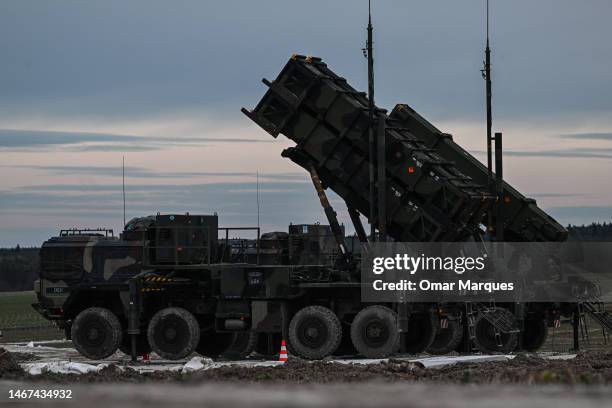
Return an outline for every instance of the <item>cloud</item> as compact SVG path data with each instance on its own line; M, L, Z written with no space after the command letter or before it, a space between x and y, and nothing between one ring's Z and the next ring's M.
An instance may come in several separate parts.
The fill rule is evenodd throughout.
M127 199L129 208L152 211L163 207L172 208L176 211L193 211L199 208L210 208L220 212L229 207L240 208L254 208L256 187L254 182L234 182L232 183L182 184L129 185L127 189ZM101 185L66 185L32 186L5 191L0 197L0 211L17 211L27 209L38 209L45 213L48 209L81 210L97 211L103 209L113 208L122 202L120 184L103 184ZM303 201L311 201L317 199L311 186L307 183L283 182L266 182L260 182L260 193L276 211L291 212L293 208L304 210ZM308 195L312 200L305 199Z
M196 146L225 143L268 143L272 140L229 137L179 137L143 136L82 132L72 132L37 130L5 129L0 129L0 150L18 151L41 150L56 148L77 151L139 151L159 149L175 145L188 146Z
M612 148L574 148L570 149L538 150L531 151L527 150L504 150L503 154L506 156L521 157L539 157L562 158L582 158L605 159L612 159ZM477 154L486 154L485 151L478 150L478 151L473 152Z
M561 135L559 137L564 139L587 140L608 141L612 141L612 133L574 133Z
M569 198L584 197L588 195L586 194L564 193L563 193L529 193L525 195L528 197L549 198Z
M104 7L86 2L44 2L36 7L19 0L5 0L0 22L4 35L0 43L6 63L2 65L0 107L14 110L41 107L47 110L108 115L129 115L137 112L156 113L169 109L256 100L262 88L258 81L263 76L273 78L293 51L322 56L358 89L365 90L366 74L362 56L356 49L363 39L365 8L353 6L353 0L296 2L269 0L263 9L258 2L182 2L174 7L163 6L164 2L108 0L112 7ZM610 2L600 1L585 7L574 1L544 0L533 2L517 0L498 4L493 14L497 34L494 54L495 84L496 111L538 115L544 112L604 111L611 107L609 66L612 59L606 39L610 38ZM412 4L400 1L378 2L374 19L379 46L377 53L377 94L386 107L400 98L409 98L436 115L481 115L483 84L478 74L482 59L482 7L480 2L447 1ZM410 95L397 95L400 89L410 89ZM256 40L259 46L254 48L245 38ZM414 39L406 53L408 37ZM557 24L545 23L552 16Z
M33 220L45 220L39 227L46 232L49 225L60 227L105 226L118 228L122 215L122 198L120 185L106 184L102 185L68 185L34 186L6 191L0 194L0 218L3 229L28 221L30 227ZM176 213L209 214L217 212L223 226L254 226L257 222L257 197L254 183L237 182L231 183L192 184L185 185L167 184L145 185L129 185L127 192L127 218L158 213ZM325 216L311 185L305 183L283 182L260 182L260 218L262 227L267 231L279 230L286 231L288 223L326 223ZM22 244L36 244L49 236L32 232ZM11 245L18 243L8 236L0 236L0 244L3 240ZM339 216L348 223L349 217L344 215L344 208L339 206ZM330 193L332 199L336 196Z
M571 224L575 225L590 224L593 222L608 222L612 221L612 206L560 206L556 207L545 208L547 212L561 223L565 225Z
M119 166L75 166L41 165L0 165L0 168L12 168L33 170L60 175L72 176L73 175L91 175L96 176L119 177L123 175L123 169ZM130 166L125 166L125 174L128 179L141 178L151 179L152 178L177 178L184 179L210 177L255 178L257 173L249 172L216 172L212 171L208 172L168 172L158 171L142 167ZM305 172L295 172L293 173L259 173L260 181L281 181L308 182L308 177ZM46 190L53 189L86 187L90 186L59 185L55 186L36 186L25 187L29 189L41 189ZM100 188L104 186L91 186L94 188Z
M214 174L163 172L164 168L244 171L261 165L255 161L272 156L273 145L253 145L254 138L273 140L238 111L241 106L253 108L267 90L260 78L274 79L293 51L319 56L358 91L367 90L367 67L358 47L364 37L365 10L350 0L298 2L269 0L263 8L259 2L181 2L173 7L147 0L94 2L39 2L35 7L28 1L4 0L0 17L0 49L3 59L0 71L0 159L4 163L29 164L111 164L117 161L112 152L147 152L129 163L152 167L128 169L130 199L142 199L139 210L192 207L206 209L217 202L222 212L233 206L248 208L254 184L234 185L236 193L194 186L169 186L172 177L187 184L193 176L219 181ZM552 160L521 160L522 179L516 184L533 191L545 191L548 185L530 174L557 174L554 167L571 158L581 159L581 169L565 185L594 195L606 190L605 175L610 173L612 151L569 149L574 143L606 143L612 125L609 113L612 108L612 53L609 46L611 1L600 0L586 6L571 0L497 2L493 15L497 34L493 56L496 127L519 137L508 141L507 156L556 158ZM483 10L481 2L377 2L374 18L377 40L377 104L387 109L404 100L433 123L472 143L468 147L481 147L483 130L483 82L479 76L482 60ZM70 174L119 176L119 167L68 168L40 166L27 171L6 174L1 190L20 184L54 184L12 191L8 199L32 206L40 199L34 213L52 211L44 199L63 200L57 207L85 212L99 203L110 206L120 202L118 185L69 187ZM282 181L281 175L261 176L263 196L279 212L278 223L286 221L290 212L294 217L321 212L306 175L285 175L287 185L262 185L267 181ZM21 220L25 229L68 219L53 216L35 218L29 215ZM204 149L201 161L190 145L207 146L227 143L219 149ZM264 169L289 169L288 165L261 161ZM303 190L280 194L271 191L288 189L297 180ZM470 123L470 129L439 125L446 123ZM241 181L248 176L236 172L231 181ZM8 217L0 219L3 228L13 221ZM146 183L159 183L158 192L151 189ZM18 206L1 211L26 211ZM563 140L556 136L576 132ZM18 197L28 192L39 196Z

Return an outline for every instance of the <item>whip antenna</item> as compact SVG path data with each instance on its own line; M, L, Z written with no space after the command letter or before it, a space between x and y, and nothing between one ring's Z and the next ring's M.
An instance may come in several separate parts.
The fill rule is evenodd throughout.
M491 68L491 52L489 34L489 0L486 0L486 42L484 67L481 72L486 84L486 109L487 131L487 148L488 188L492 193L494 188L493 183L493 164L492 143L493 139L492 128L492 91ZM488 223L487 227L489 233L493 230L493 216L491 211L488 212Z
M123 156L122 159L122 186L123 206L123 225L125 229L126 221L126 204L125 183L125 156Z
M260 204L259 185L259 172L257 169L256 176L256 191L257 211L257 222L258 234L259 236L260 224Z
M370 204L369 208L370 212L369 217L371 240L375 242L376 232L375 234L376 224L375 218L376 208L376 173L374 163L376 155L376 144L374 128L374 90L373 45L373 29L371 15L371 0L368 0L368 14L367 39L365 52L367 53L368 65L368 118L369 150L369 178L370 184L369 192Z

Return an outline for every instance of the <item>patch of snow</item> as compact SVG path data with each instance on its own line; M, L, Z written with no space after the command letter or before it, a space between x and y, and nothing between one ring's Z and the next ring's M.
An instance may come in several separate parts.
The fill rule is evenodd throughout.
M559 355L555 355L541 356L545 359L552 360L568 360L576 358L577 354L557 354Z
M65 361L55 361L57 362L37 363L27 363L22 365L23 369L31 375L39 375L45 373L74 374L84 374L92 372L97 372L109 366L109 364L103 363L105 364L93 365L89 364Z
M479 362L502 361L506 361L516 357L512 355L470 355L468 356L439 356L433 357L413 358L399 357L391 359L395 360L404 361L411 363L415 363L424 368L433 368L453 365L462 362ZM388 359L348 359L346 360L331 360L335 362L347 364L377 364L390 360Z
M212 359L203 357L194 357L184 364L181 369L181 373L183 374L195 371L211 368L215 365Z

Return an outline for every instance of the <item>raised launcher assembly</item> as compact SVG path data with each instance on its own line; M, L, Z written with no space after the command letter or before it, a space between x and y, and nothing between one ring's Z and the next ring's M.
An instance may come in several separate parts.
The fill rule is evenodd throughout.
M503 181L504 201L503 219L505 240L511 242L527 241L531 242L542 241L546 242L563 241L567 238L567 230L537 206L536 201L526 197L507 183ZM463 173L467 175L480 184L486 185L488 181L488 168L454 141L451 135L443 133L406 104L397 104L390 115L390 119L406 129L414 136L446 160L454 162L456 167Z
M345 79L335 74L318 58L293 55L274 82L263 80L269 89L253 111L241 110L275 138L281 133L296 142L297 146L284 150L283 155L309 171L314 167L325 187L329 187L344 199L349 208L369 217L369 186L368 103L367 97L350 86ZM386 163L386 213L388 235L397 241L458 241L470 238L478 230L484 215L496 198L486 190L485 185L477 183L461 172L458 168L397 123L387 118L383 111L377 109L377 117L385 119Z

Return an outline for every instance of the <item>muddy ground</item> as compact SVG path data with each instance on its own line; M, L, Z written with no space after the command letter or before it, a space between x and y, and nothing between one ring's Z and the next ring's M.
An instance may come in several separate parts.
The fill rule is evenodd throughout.
M385 406L425 408L442 407L497 408L507 407L526 408L571 408L579 406L583 408L612 406L612 352L586 352L568 360L519 355L509 361L466 362L440 367L424 368L405 359L370 364L344 363L329 361L310 362L292 358L286 365L246 367L242 365L229 365L183 374L177 371L164 370L140 373L122 364L113 362L107 367L96 373L82 374L51 374L31 375L23 371L19 364L31 362L37 358L34 354L4 352L0 348L0 402L16 402L8 397L13 390L70 390L73 403L87 404L87 408L130 407L154 408L170 406L191 407L207 406L215 408L241 406L257 408L272 407L341 407L354 406L378 408ZM67 400L45 400L46 407L65 407Z
M161 371L140 373L128 367L112 364L98 372L85 374L64 374L44 373L40 375L30 375L23 371L18 363L30 361L34 357L25 353L11 353L0 348L0 380L59 383L66 384L73 383L126 382L135 383L158 382L178 382L186 384L217 382L314 384L319 383L347 383L377 381L388 382L427 382L461 384L556 384L607 385L612 384L612 352L587 352L578 354L573 360L553 360L523 355L519 355L508 361L482 362L474 363L464 362L437 368L424 368L404 360L390 360L375 364L351 364L322 361L311 362L293 358L284 365L272 367L249 367L231 365L183 374L179 372Z

